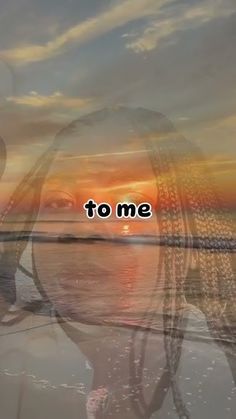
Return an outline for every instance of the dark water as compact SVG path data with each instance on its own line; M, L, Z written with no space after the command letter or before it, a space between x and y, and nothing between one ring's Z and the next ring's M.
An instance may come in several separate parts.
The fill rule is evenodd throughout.
M18 300L29 301L40 298L40 293L45 293L54 306L64 314L69 315L77 314L84 319L120 322L132 322L137 323L142 322L148 309L156 313L156 321L162 310L163 299L166 292L172 293L174 297L179 291L179 286L167 281L163 268L160 268L166 250L165 246L158 246L146 240L144 243L136 242L122 238L123 242L119 242L88 240L67 242L33 240L29 242L23 242L24 250L20 263L25 274L19 268L16 275L17 295ZM182 274L184 278L184 285L181 289L188 303L201 306L201 282L198 261L202 251L198 249L186 249L182 248L181 253L185 266ZM3 270L5 278L5 284L7 288L12 259L8 258L4 262ZM223 251L229 258L235 274L235 253ZM9 243L9 256L15 247L14 242ZM226 290L219 298L225 299ZM34 272L33 274L32 255L34 263Z

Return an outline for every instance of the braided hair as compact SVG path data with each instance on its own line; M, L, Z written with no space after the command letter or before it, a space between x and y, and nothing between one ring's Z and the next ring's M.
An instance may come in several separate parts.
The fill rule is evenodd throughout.
M28 232L32 230L39 209L41 189L50 166L61 144L70 133L77 132L80 125L93 126L94 122L108 118L111 113L118 112L127 115L131 126L142 137L150 159L155 176L158 196L158 206L156 214L159 226L160 234L164 241L158 261L156 286L161 276L164 280L163 330L166 364L161 378L155 388L150 403L146 402L141 384L142 380L145 354L147 343L148 330L152 331L152 324L157 308L155 304L155 288L149 305L146 310L141 326L133 329L129 353L130 365L130 383L133 388L139 390L135 398L131 399L134 411L137 416L147 419L162 406L168 387L172 390L173 398L177 413L181 419L189 419L190 415L183 401L178 384L176 374L180 360L186 320L180 308L184 297L189 298L201 309L206 318L209 330L215 340L225 353L235 380L235 348L236 340L235 331L232 325L235 318L235 278L232 265L232 256L229 251L229 245L234 239L231 223L228 219L214 190L213 183L200 150L177 133L172 125L163 115L149 110L121 108L117 110L102 110L81 118L71 124L58 134L49 150L41 157L15 190L1 217L2 226L6 226L12 214L26 196L31 196L30 210L24 220L22 229L15 231L14 241L4 243L4 249L1 261L3 265L10 257L13 276L20 265L20 259L26 245L24 240L26 225ZM190 285L186 296L186 267L188 263L185 248L192 246L193 242L198 249L199 265L199 281ZM135 355L135 342L142 331L141 349L138 363L134 363ZM48 297L41 285L34 264L34 278L37 286L46 301ZM63 328L72 339L76 334L71 333L71 326L62 323Z

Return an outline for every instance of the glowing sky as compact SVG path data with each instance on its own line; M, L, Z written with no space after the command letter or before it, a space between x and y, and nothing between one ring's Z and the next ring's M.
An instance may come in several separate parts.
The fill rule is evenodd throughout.
M87 112L109 105L143 106L163 113L169 117L180 132L201 147L214 174L218 185L229 207L235 208L236 202L235 194L236 158L235 136L236 132L236 57L235 53L236 33L236 5L234 0L67 0L10 0L0 4L0 111L1 135L6 142L8 156L6 170L1 183L1 203L6 199L18 181L41 153L45 150L59 130L72 120ZM113 179L111 189L133 181L120 175L118 179ZM133 176L137 179L137 166L130 166ZM147 182L144 172L142 181Z

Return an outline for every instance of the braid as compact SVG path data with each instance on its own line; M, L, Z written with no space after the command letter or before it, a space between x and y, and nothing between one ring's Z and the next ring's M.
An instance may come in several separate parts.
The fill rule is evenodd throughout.
M195 217L194 216L196 230L199 237L200 246L199 259L201 283L203 303L203 310L206 314L209 327L211 332L221 345L224 340L224 334L233 338L234 342L231 343L231 349L235 348L235 332L230 325L230 323L225 313L225 303L226 297L230 302L231 308L235 314L235 282L231 258L229 254L224 250L225 242L222 238L222 228L224 231L224 236L232 238L232 229L229 228L229 221L224 222L222 211L219 210L220 218L216 216L215 209L218 201L215 199L207 180L209 176L204 176L194 167L192 171L192 184L190 184L190 178L183 173L184 188L185 188L189 202L194 211ZM216 238L216 249L219 248L219 251L214 252L210 250L210 241L212 236ZM204 248L207 241L208 250ZM220 312L221 318L218 317Z
M197 149L186 140L179 139L175 141L161 141L161 145L156 141L148 141L148 149L156 179L158 194L158 221L160 228L160 236L167 236L166 242L167 246L162 252L162 267L164 263L165 281L165 288L163 313L164 343L167 363L162 377L154 393L150 406L146 408L150 418L153 412L160 409L163 399L163 395L159 395L159 400L153 400L162 390L164 376L167 387L171 386L175 406L180 418L190 418L189 414L182 400L175 376L179 363L183 338L184 322L183 315L177 312L184 294L184 282L185 278L183 268L185 264L184 251L180 249L183 244L183 233L187 232L186 217L186 211L195 216L190 221L192 230L192 234L196 236L199 250L200 290L191 285L191 290L205 315L209 329L217 344L221 346L226 354L233 374L234 373L230 356L235 356L235 330L231 327L232 318L235 314L235 279L232 266L231 256L228 252L227 239L234 239L230 221L220 207L220 202L213 190L209 173L193 164L193 158L199 157L199 163L204 160ZM143 397L139 396L142 406L144 406ZM175 248L171 247L173 243L173 236L175 240ZM226 309L229 304L231 309L230 313ZM170 293L175 289L175 297ZM182 210L185 204L185 212Z
M149 305L144 314L145 324L138 363L135 363L135 342L141 331L141 326L133 331L129 352L130 366L130 384L134 390L135 398L131 399L134 411L138 417L148 419L156 411L160 410L165 397L167 389L171 389L176 410L180 419L189 419L190 415L183 401L177 381L176 374L180 361L186 321L181 307L185 291L185 281L187 266L187 257L185 249L190 243L189 229L199 248L199 267L200 273L199 290L192 283L190 292L205 315L209 330L217 343L223 348L230 363L230 357L235 355L236 338L231 319L236 313L235 301L236 287L231 258L227 250L227 242L225 238L234 239L230 221L225 219L225 213L219 207L219 201L214 192L208 172L199 164L204 161L197 148L177 134L167 119L160 115L143 109L134 111L130 122L146 140L146 146L155 175L158 194L157 218L160 229L160 237L164 237L166 246L162 247L157 265L157 278ZM57 135L53 144L38 160L34 166L17 187L0 217L0 224L4 225L9 222L15 209L30 195L29 212L23 222L31 233L39 210L42 186L52 161L60 145L68 135L78 130L78 120L65 128ZM157 311L156 292L161 277L164 275L163 328L166 365L149 404L145 400L141 385L142 381L146 350L148 342L148 334ZM2 266L9 256L12 260L14 275L27 242L22 240L25 230L15 231L15 241L10 243L5 242L2 260ZM109 116L106 110L80 118L79 123L88 126ZM33 276L37 286L43 294L33 255ZM153 135L153 128L158 133Z
M177 311L181 303L184 277L184 253L180 246L175 248L167 246L165 252L164 265L165 279L163 316L164 338L164 343L166 355L167 365L170 375L170 381L175 407L180 418L189 418L189 414L182 400L179 389L176 382L176 373L180 359L183 336L181 324L183 323L183 314L179 315ZM163 153L161 148L157 154L154 149L152 155L158 154L160 156L156 164L155 171L160 192L159 201L160 225L160 235L167 236L171 242L173 236L177 236L177 241L180 241L184 231L184 224L178 186L170 155L169 153ZM165 173L165 181L162 180L162 173ZM175 294L175 298L173 298L173 289ZM159 173L156 172L159 167ZM164 333L169 331L171 333Z

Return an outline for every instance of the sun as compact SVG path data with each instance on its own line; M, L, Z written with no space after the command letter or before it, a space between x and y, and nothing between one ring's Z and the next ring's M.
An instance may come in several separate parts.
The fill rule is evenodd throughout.
M128 224L125 224L123 227L122 232L124 235L131 233L130 232L130 228Z

